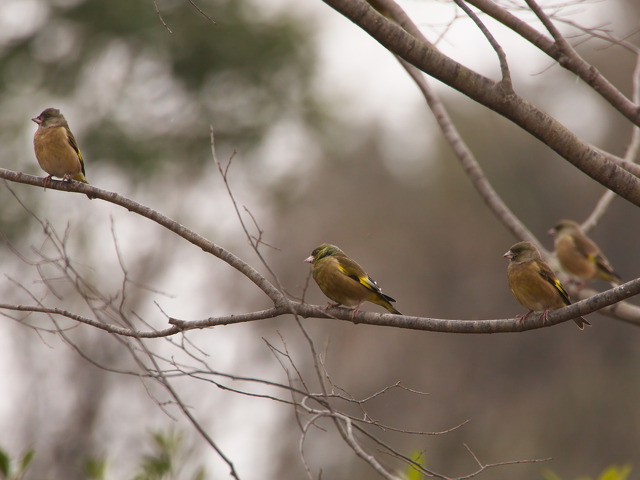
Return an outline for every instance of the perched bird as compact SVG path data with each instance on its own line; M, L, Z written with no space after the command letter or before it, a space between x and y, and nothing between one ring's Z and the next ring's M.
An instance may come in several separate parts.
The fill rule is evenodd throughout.
M571 304L568 294L548 265L543 261L537 248L530 242L521 242L514 245L503 255L510 260L507 271L509 287L516 300L530 311L521 318L525 318L532 312L543 312L542 317L544 321L548 315L548 311L558 309ZM573 319L580 329L583 329L585 324L590 325L588 321L580 316Z
M34 147L37 160L42 169L50 175L45 180L45 185L51 181L51 177L55 176L60 178L64 181L74 180L87 183L83 158L74 136L70 130L67 121L57 108L47 108L39 115L31 120L39 125L34 135Z
M588 281L598 278L614 284L619 284L621 280L619 275L615 272L607 259L596 244L583 233L578 223L570 220L560 220L549 232L554 238L556 255L561 266L567 273L584 281Z
M323 244L313 250L312 254L304 261L313 264L312 273L314 279L324 294L338 305L355 306L354 315L365 300L381 306L393 313L401 315L401 313L390 304L396 300L382 293L376 282L370 278L360 265L350 258L338 247L328 244Z

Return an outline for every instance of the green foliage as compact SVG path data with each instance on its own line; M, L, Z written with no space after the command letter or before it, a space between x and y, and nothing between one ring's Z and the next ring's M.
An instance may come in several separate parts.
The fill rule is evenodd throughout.
M0 473L3 477L4 478L8 477L10 470L10 459L8 455L4 450L0 450Z
M575 480L628 480L630 474L632 469L631 465L627 464L620 466L612 465L604 469L600 475L594 479L590 477L579 477ZM560 476L549 470L544 470L543 474L544 480L563 480Z
M107 462L106 459L100 458L89 458L85 463L84 467L87 479L88 480L104 480L106 473Z
M144 456L139 467L139 472L132 480L169 480L181 478L190 478L194 480L203 480L207 477L204 467L196 467L191 474L185 472L187 466L192 464L185 446L182 434L174 431L168 432L153 432L151 436L153 449L152 453Z
M404 476L404 480L422 480L425 476L414 466L410 464L407 467L406 472ZM419 451L414 451L411 456L411 460L422 467L425 467L426 463L423 456L423 452Z
M35 452L31 449L24 453L17 462L13 462L6 450L0 449L0 479L5 480L20 480L24 478L24 476L34 457ZM11 465L17 463L15 470Z
M179 479L206 480L207 476L206 469L202 466L195 465L191 459L187 448L184 444L183 435L175 431L151 433L152 453L143 456L137 469L138 473L131 480L174 480ZM12 461L8 453L0 448L0 480L22 480L35 455L35 450L29 450L16 461ZM84 469L87 480L105 480L108 463L108 459L93 457L86 460Z

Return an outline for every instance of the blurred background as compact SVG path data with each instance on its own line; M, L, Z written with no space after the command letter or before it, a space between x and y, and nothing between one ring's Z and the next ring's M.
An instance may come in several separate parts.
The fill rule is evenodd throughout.
M152 2L69 0L3 0L0 9L0 153L2 167L43 176L32 151L33 117L49 106L62 109L84 154L88 181L159 210L266 272L245 237L211 155L209 128L215 129L217 156L224 162L233 157L228 180L246 221L252 225L245 206L263 230L265 258L291 296L301 297L310 269L303 261L319 243L334 243L363 265L404 314L455 319L507 318L523 312L507 289L503 254L515 241L482 203L445 143L417 89L389 53L320 1L203 0L198 3L215 25L184 0L158 0L158 15ZM326 370L336 385L361 399L397 382L429 396L394 390L369 403L369 414L382 423L406 430L441 431L471 420L451 434L428 436L375 432L406 455L422 450L428 467L454 477L477 469L466 445L485 463L552 457L548 462L499 467L477 476L482 479L542 478L547 468L565 479L596 475L609 465L629 463L640 472L640 353L637 328L596 314L588 316L594 326L580 333L571 322L538 331L484 336L435 334L311 319L302 322L326 357ZM32 447L36 453L26 479L84 479L87 458L105 459L107 479L133 478L153 447L151 432L179 432L190 455L186 465L206 467L207 478L227 478L227 468L172 405L162 409L167 393L142 377L127 346L111 334L63 321L64 338L46 316L12 314L3 318L0 340L0 447L16 458ZM163 329L168 314L188 321L270 307L267 298L231 268L154 224L109 203L76 195L15 184L0 185L2 246L2 304L43 304L90 316L93 312L51 262L58 254L36 217L62 238L74 269L131 316ZM546 232L559 218L585 219L605 190L517 127L444 86L432 82L497 191L548 249L553 245ZM305 479L298 451L300 433L291 407L221 390L211 383L182 378L174 381L190 410L233 462L242 479ZM621 156L632 134L630 124L572 76L487 19L508 54L517 91L552 114L587 141ZM287 377L265 343L286 344L304 376L313 378L311 355L293 318L278 319L190 332L186 335L215 371L285 382ZM419 26L447 54L494 79L499 74L496 57L468 19L449 24L457 13L451 2L415 1L402 3ZM617 198L592 235L625 280L639 276L640 210ZM374 473L332 434L314 430L304 444L312 471L323 478L373 479ZM604 26L622 38L637 28L640 9L636 0L608 0L573 8L571 18L590 26ZM599 41L576 38L580 53L630 97L634 54ZM181 351L166 339L145 340L146 347L167 358ZM313 283L304 299L322 305L326 300ZM393 470L401 465L385 455L381 460Z

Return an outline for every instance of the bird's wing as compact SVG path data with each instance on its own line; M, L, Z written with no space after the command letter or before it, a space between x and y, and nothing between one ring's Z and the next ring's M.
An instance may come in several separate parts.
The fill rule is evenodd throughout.
M577 251L592 263L596 265L600 270L614 277L618 277L617 273L613 269L613 268L601 252L597 245L588 238L581 235L573 238L574 243Z
M83 176L84 175L86 175L84 163L82 155L77 144L77 142L73 134L68 127L64 127L66 131L67 137L67 139L69 143L76 153L80 161Z
M541 263L537 263L538 273L543 279L554 287L562 297L564 303L567 305L571 304L568 293L567 292L562 285L551 269Z
M596 258L601 256L599 249L590 239L583 235L573 235L571 238L577 251L591 262L596 263Z
M343 274L351 278L362 285L366 288L376 293L381 294L380 289L375 281L369 277L359 264L345 256L336 258L338 259L338 268Z

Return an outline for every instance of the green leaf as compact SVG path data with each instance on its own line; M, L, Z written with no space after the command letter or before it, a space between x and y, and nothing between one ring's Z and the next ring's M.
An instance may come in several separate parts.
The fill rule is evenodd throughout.
M10 472L10 460L8 455L4 450L0 449L0 472L3 476L4 477L8 477Z
M620 467L613 465L606 468L602 473L599 478L599 480L627 480L628 477L631 471L631 465L627 464Z
M405 476L405 480L422 480L424 477L421 471L413 465L409 464L406 471ZM426 464L422 451L414 451L411 456L411 460L416 464L424 468Z
M30 449L23 455L20 461L20 473L24 473L32 462L35 455L35 451L34 449Z
M557 474L550 470L546 469L542 472L545 480L563 480Z
M107 464L107 460L104 458L93 458L89 457L85 462L84 468L87 476L88 480L103 480L105 477Z

